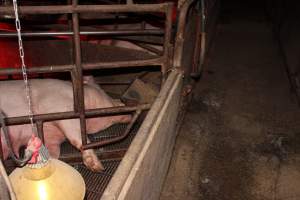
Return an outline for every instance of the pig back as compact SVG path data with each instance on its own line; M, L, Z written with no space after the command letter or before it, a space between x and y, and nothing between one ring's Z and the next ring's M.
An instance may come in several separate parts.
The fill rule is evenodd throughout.
M57 112L71 111L73 108L73 99L72 86L70 82L52 79L33 79L29 81L31 89L31 97L33 108L34 114L43 114ZM0 109L2 109L8 117L25 116L29 114L28 104L25 92L25 87L24 82L20 80L14 81L0 81Z

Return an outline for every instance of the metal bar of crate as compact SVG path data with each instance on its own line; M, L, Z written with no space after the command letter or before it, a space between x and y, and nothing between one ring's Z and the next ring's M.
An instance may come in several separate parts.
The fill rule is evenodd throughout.
M158 66L162 64L162 61L163 63L165 59L164 57L160 57L158 58L143 60L126 61L110 62L105 62L87 63L83 63L82 65L84 70L101 69L105 69L120 68L133 67L152 66Z
M77 99L78 93L76 81L76 70L75 72L74 67L70 72L72 84L73 92L73 97L74 105L73 107L75 112L79 111L78 110L78 97Z
M85 111L85 116L88 118L118 114L135 112L137 113L134 118L131 122L127 127L125 133L120 137L115 138L105 141L100 142L102 143L93 142L86 145L93 145L85 147L83 144L83 148L86 149L103 145L111 143L117 141L121 140L126 137L131 129L133 124L141 112L142 111L151 109L151 104L141 104L136 106L125 106L113 107L105 108L91 109ZM39 137L44 141L43 124L44 122L51 121L80 118L80 113L72 111L69 112L61 112L57 113L45 114L34 115L33 118L34 123L36 123ZM6 118L5 121L6 125L11 126L11 125L30 124L30 119L26 116L19 117L14 117ZM3 161L3 155L1 143L0 144L0 157Z
M95 152L97 156L100 160L115 159L121 159L125 154L127 150L128 149L120 149L116 150L102 152L98 151ZM73 164L77 164L82 163L82 156L79 154L75 154L71 155L62 155L58 158L61 160L68 163ZM16 166L16 164L11 160L7 160L2 164L4 164L6 168L15 168Z
M36 123L38 135L40 139L41 139L43 143L45 142L44 138L43 125L43 121L37 121Z
M48 66L32 67L27 69L27 71L29 74L34 73L49 73L56 72L68 72L74 69L74 65L57 65L53 66ZM0 68L0 75L6 75L21 74L22 72L23 71L19 68Z
M82 68L85 70L103 69L124 68L136 67L151 66L159 66L164 60L164 58L160 57L158 58L143 60L128 61L106 62L84 63L82 63ZM33 73L38 73L65 72L69 72L73 70L75 65L69 64L71 65L64 65L42 66L35 66L28 68L27 72L30 74ZM0 75L4 75L21 74L22 70L18 68L1 68L0 71Z
M101 116L120 114L133 112L137 110L146 110L150 109L151 105L152 104L139 104L141 105L133 106L123 106L104 108L93 109L89 109L85 111L85 114L87 118L91 118ZM42 114L34 115L32 120L36 123L38 121L44 121L42 122L61 120L68 119L72 119L79 118L79 112L70 111L68 112L63 112L46 114ZM30 119L26 116L22 116L18 117L10 117L5 119L6 124L9 126L13 125L28 124L30 123Z
M100 147L106 145L123 140L125 138L128 136L134 124L138 118L141 113L141 111L142 110L138 109L133 116L130 123L127 126L125 132L121 135L117 137L112 138L107 140L102 141L94 142L84 145L83 145L82 149L84 150L93 148L98 147Z
M163 83L166 79L166 74L172 63L171 63L173 55L171 53L172 47L171 43L172 17L172 13L173 5L174 4L170 3L170 7L169 5L166 9L165 32L164 39L163 51L163 55L164 61L161 66L162 78L162 84L160 85L163 85Z
M175 40L174 57L173 63L174 67L179 68L186 67L188 66L182 66L182 64L181 62L184 55L183 48L185 37L184 38L186 22L188 19L187 13L190 8L191 5L197 2L196 0L187 0L189 1L185 1L180 10L180 14L179 12L177 27L178 26Z
M75 5L77 6L70 5L48 6L20 6L19 9L19 13L22 14L61 14L84 13L92 13L99 12L103 13L120 12L165 12L170 5L170 3L163 3L159 4L144 4L122 5ZM13 7L4 6L0 6L0 14L3 15L15 14L14 13Z
M77 99L77 104L78 102L77 108L79 113L80 125L81 133L82 145L86 145L87 143L86 125L85 118L84 96L83 86L82 69L81 46L80 38L79 21L79 14L77 13L72 13L72 27L74 35L73 34L74 53L75 73L71 73L72 78L73 82L73 87L77 89L77 95L74 95L74 98ZM73 8L77 8L76 7L78 3L78 0L73 0L72 3Z
M149 29L145 30L124 30L104 31L80 31L80 35L87 35L106 36L115 36L134 35L163 35L164 31L160 29ZM22 37L39 37L58 36L70 36L74 35L74 33L70 31L63 31L49 32L45 32L42 31L38 32L22 32ZM16 37L18 33L10 32L0 32L0 37Z

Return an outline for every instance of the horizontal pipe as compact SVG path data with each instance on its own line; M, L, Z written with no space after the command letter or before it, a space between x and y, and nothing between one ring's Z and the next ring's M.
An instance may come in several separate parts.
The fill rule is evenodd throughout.
M168 3L162 3L160 4L148 4L118 5L79 5L75 6L69 5L45 6L19 6L19 14L60 14L81 13L109 13L114 12L112 13L125 12L166 12L168 6L172 6ZM12 5L11 7L5 6L1 6L0 9L0 14L3 15L10 15L14 14L14 11Z
M124 61L112 62L107 62L89 63L83 63L82 65L83 69L87 70L100 69L111 69L115 68L134 67L140 67L153 66L162 65L163 61L165 60L164 57L160 57L158 58L143 60Z
M133 35L163 35L164 31L160 29L149 29L147 30L121 30L101 31L82 31L81 30L80 35L88 35L107 36L114 36ZM62 31L58 32L22 32L22 36L25 37L39 37L58 36L70 36L74 35L74 33L70 31ZM0 32L0 37L17 37L17 33L13 32Z
M30 73L43 73L60 72L66 72L70 71L74 69L74 66L72 65L56 65L54 66L49 66L35 67L27 68L27 72ZM22 73L22 69L20 68L0 68L0 75L5 75L20 74Z
M162 64L164 59L165 58L161 57L157 58L144 60L124 61L110 62L105 62L87 63L83 63L82 66L84 70L103 69L123 68L128 67L143 67L160 65ZM62 72L68 72L74 69L75 65L55 65L51 66L40 66L42 67L37 66L31 67L27 69L28 74L29 73L41 73ZM5 75L20 74L22 73L22 69L20 68L0 68L0 75Z
M104 85L129 85L134 81L127 81L121 82L107 81L96 81L97 84Z
M162 55L163 53L162 51L158 49L147 44L142 43L138 42L134 42L134 44L153 53L157 55Z
M83 145L82 148L84 150L93 148L98 147L104 146L110 144L120 141L124 139L129 135L130 131L138 118L141 112L141 110L137 110L133 117L132 118L131 122L127 125L126 129L122 135L116 137L101 141L92 142L88 144Z
M96 117L98 116L111 115L132 112L138 110L146 110L150 109L151 105L152 104L139 104L141 105L133 106L124 106L105 108L92 109L86 110L85 115L88 118ZM43 122L59 120L79 118L79 113L77 113L73 111L68 111L70 112L65 112L55 113L45 114L35 115L33 116L33 120L36 124L37 121L43 121ZM28 124L30 123L30 119L26 116L23 116L19 117L14 117L6 118L5 121L7 126L13 125Z
M111 159L121 159L125 154L127 150L127 148L123 148L125 149L119 149L107 151L101 152L103 151L95 151L96 154L98 158L102 160ZM72 165L73 164L81 164L82 162L82 156L80 153L76 154L72 153L74 154L64 154L59 157L59 159ZM6 167L11 169L16 167L16 164L10 159L6 160L5 159L4 163Z

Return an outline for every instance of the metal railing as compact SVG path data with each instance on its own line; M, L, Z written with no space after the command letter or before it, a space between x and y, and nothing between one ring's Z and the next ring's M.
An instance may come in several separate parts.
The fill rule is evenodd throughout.
M123 113L139 112L150 108L150 104L145 104L134 106L127 106L107 108L102 108L90 110L85 110L84 106L83 85L82 75L84 70L115 68L161 66L161 71L163 79L166 77L167 70L171 67L172 61L172 55L171 34L172 22L171 18L172 14L172 3L155 4L109 5L78 5L78 0L73 0L71 5L47 6L19 6L19 12L21 15L52 14L72 14L71 23L72 31L64 32L34 32L24 33L24 36L36 37L56 35L68 35L72 36L73 49L73 64L67 65L35 66L27 70L28 74L36 73L70 72L73 86L74 111L37 115L33 115L33 121L37 125L39 137L44 138L43 127L43 122L66 119L79 118L80 120L81 134L83 149L92 148L104 144L87 144L87 136L85 119L91 117L120 114ZM164 38L163 51L162 55L156 58L144 60L109 62L82 63L82 56L80 35L89 35L87 34L98 35L152 35L150 34L160 35L164 34ZM96 13L100 13L143 12L152 12L164 14L165 23L164 30L120 31L106 31L80 32L79 18L79 14L84 13ZM30 123L28 116L22 116L20 117L6 118L6 125L17 125ZM21 69L13 68L0 69L0 75L10 75L22 73ZM0 15L10 15L14 13L13 7L0 6ZM0 33L0 37L15 37L16 33ZM0 143L0 151L2 151L1 142Z

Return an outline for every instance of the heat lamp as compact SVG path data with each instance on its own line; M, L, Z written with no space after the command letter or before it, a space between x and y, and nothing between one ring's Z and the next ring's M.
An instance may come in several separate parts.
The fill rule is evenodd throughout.
M47 150L38 137L33 135L29 142L26 150L33 152L31 160L22 168L17 168L8 176L12 184L12 187L18 200L83 200L85 195L85 184L83 179L79 172L73 168L69 165L61 161L56 159L50 158Z

